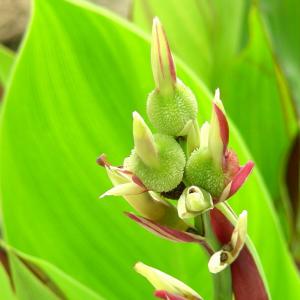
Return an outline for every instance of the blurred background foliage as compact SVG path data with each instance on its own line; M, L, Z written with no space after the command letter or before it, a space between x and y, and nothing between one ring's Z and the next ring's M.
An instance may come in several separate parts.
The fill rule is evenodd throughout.
M220 87L226 111L239 133L234 132L232 144L237 144L243 158L250 153L256 163L258 172L239 196L231 200L237 211L245 206L259 218L250 230L266 272L274 299L287 298L299 281L291 274L285 291L281 295L276 288L283 271L271 274L272 266L271 252L278 251L277 263L287 264L286 272L293 268L285 249L287 248L296 263L300 264L300 211L299 178L300 40L297 30L300 26L300 8L297 0L226 1L222 0L189 0L185 1L165 0L94 0L95 4L110 10L129 21L131 26L108 13L85 4L73 4L63 0L54 0L51 5L35 0L35 13L23 46L19 49L30 13L30 1L12 1L0 0L0 98L7 103L2 121L1 182L3 202L3 224L6 234L5 241L30 254L2 251L11 258L14 280L19 283L18 298L23 299L45 295L45 299L60 299L60 292L74 300L76 297L69 292L75 289L80 296L89 299L118 299L122 293L138 300L138 295L151 294L150 289L134 275L129 267L138 259L145 259L195 286L195 282L208 279L204 269L191 279L188 272L199 268L191 260L184 262L184 253L198 255L197 250L188 246L169 245L138 231L120 215L101 218L103 211L109 213L115 205L118 212L128 208L121 203L98 204L95 200L108 184L90 159L104 150L113 154L117 163L129 151L131 142L123 140L115 151L115 143L119 137L130 135L130 112L138 108L143 112L144 99L152 87L148 45L142 32L149 34L153 16L159 16L167 32L171 48L176 56L180 75L195 90L204 119L209 117L209 99L216 88ZM131 253L119 257L118 250L112 248L118 244L124 245L125 237L119 237L110 229L112 223L115 228L126 228L126 238L134 240L132 245L124 248ZM51 283L46 289L36 277L28 275L32 261ZM128 276L128 282L142 286L133 291L124 283L120 284L120 292L111 290L113 282L123 276ZM171 250L176 253L173 258L159 259L149 250L149 246L167 257ZM199 292L210 299L211 288L208 282ZM120 109L117 100L125 96L129 102ZM0 282L8 283L5 272L0 267ZM78 172L78 177L84 182L80 187L70 171ZM65 254L82 260L71 265ZM60 226L67 232L65 236L57 234ZM26 286L32 286L32 294L25 294ZM74 230L75 221L83 228ZM61 221L54 226L51 217ZM149 240L140 246L138 239ZM83 98L92 99L83 106ZM48 204L40 203L40 198L48 200ZM60 123L62 114L67 122ZM51 239L43 236L43 229ZM100 275L96 266L103 268ZM52 94L52 88L61 89ZM94 240L97 234L102 242ZM59 49L58 55L51 47ZM7 287L7 297L12 297ZM56 99L56 107L50 100ZM70 152L73 146L76 156ZM286 240L281 241L281 232ZM60 146L53 149L55 142ZM106 97L112 101L106 104ZM78 140L78 146L71 138ZM248 150L242 144L240 135ZM93 217L87 218L93 210ZM50 131L44 136L45 129ZM69 182L63 185L67 177Z

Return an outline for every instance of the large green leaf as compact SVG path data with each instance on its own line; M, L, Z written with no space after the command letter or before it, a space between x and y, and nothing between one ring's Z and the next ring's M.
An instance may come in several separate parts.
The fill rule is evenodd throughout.
M149 44L142 38L105 12L100 14L63 1L37 2L30 30L21 53L16 72L5 103L1 151L2 159L3 206L7 241L26 252L46 259L79 281L110 299L120 299L122 295L130 299L139 299L147 294L151 297L152 290L132 269L135 262L141 259L150 264L161 268L180 278L196 282L208 281L202 277L210 278L207 272L206 261L197 247L171 245L152 236L138 228L123 216L122 211L130 209L122 200L101 201L97 198L110 184L103 169L96 165L96 158L102 152L107 152L118 163L129 153L131 145L131 115L133 110L144 107L144 100L153 85L148 60ZM7 157L12 154L10 141L11 129L21 138L19 146L28 148L15 160ZM187 250L200 263L201 268L190 259L185 263L183 259ZM18 185L19 194L11 197L9 184ZM210 281L200 289L210 299ZM14 124L5 120L17 117L15 113L23 118ZM24 154L29 155L20 166L18 161ZM12 205L15 200L20 209L15 210ZM21 105L16 110L12 108L17 102ZM22 121L27 124L19 131ZM193 270L191 278L187 270ZM25 88L17 91L21 85Z
M295 99L298 101L298 108L300 108L300 55L299 57L300 49L300 35L296 33L295 29L300 27L300 10L299 1L295 0L287 0L283 1L277 0L270 1L264 0L259 0L260 8L268 25L275 48L276 53L279 57L279 61L285 72L293 89Z
M19 300L52 299L58 299L81 300L83 299L98 300L104 299L90 290L51 264L45 261L21 252L8 246L4 246L9 258L12 271L12 278L14 289ZM5 279L0 271L0 279ZM3 300L10 300L7 295ZM3 288L6 287L7 283Z
M211 283L207 268L207 258L196 246L172 244L152 236L133 224L122 215L122 211L131 209L120 199L98 200L98 196L109 186L104 170L98 168L94 162L100 152L106 152L114 163L121 163L123 157L128 154L132 145L131 130L131 112L136 109L145 116L145 97L153 87L149 59L149 42L133 27L107 12L84 4L55 0L36 2L32 20L5 102L1 127L1 193L3 204L6 241L25 252L46 260L91 289L110 299L151 299L152 289L131 269L136 260L141 260L187 282L207 299L211 299ZM250 220L249 231L256 246L269 283L273 299L300 298L299 278L286 248L268 195L256 170L243 189L231 200L237 211L248 208ZM182 65L178 64L178 74L195 92L198 98L202 121L210 117L211 96L200 81ZM250 157L236 130L232 130L231 143L244 163Z

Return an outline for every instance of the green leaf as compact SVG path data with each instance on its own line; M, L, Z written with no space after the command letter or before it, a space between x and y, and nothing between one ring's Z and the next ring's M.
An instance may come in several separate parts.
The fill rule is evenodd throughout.
M96 300L104 299L60 270L46 261L29 255L12 248L8 246L4 246L8 254L12 269L12 277L17 295L19 300L48 299L64 299L81 300L83 299Z
M284 205L288 205L288 200L282 204L284 195L280 196L281 191L280 188L284 181L285 177L285 165L292 142L296 136L297 128L296 116L286 81L279 67L276 62L272 51L270 42L257 9L252 8L250 18L250 38L247 47L228 71L221 85L221 89L227 110L245 139L263 176L272 196L274 202L278 210L283 213ZM287 210L285 218L291 219L291 212ZM282 218L284 224L287 220Z
M101 200L97 198L110 186L105 170L96 165L96 158L103 152L108 153L113 162L120 163L132 146L131 112L137 109L145 116L145 98L153 86L149 56L149 43L117 18L102 10L88 9L64 1L36 2L29 31L22 49L14 77L4 103L1 149L1 166L3 190L3 216L7 241L20 250L43 258L88 287L109 299L119 299L123 296L129 299L138 299L147 295L151 297L152 291L132 269L133 265L144 256L147 263L158 266L185 281L195 282L208 281L201 289L207 298L211 298L211 285L207 271L207 258L201 255L200 249L186 245L173 245L151 236L131 223L121 212L132 209L121 199ZM14 198L22 210L15 210L9 198L9 184L17 184L20 188ZM185 262L185 251L189 251L191 257L199 256L199 263L203 262L203 268L194 265L192 260ZM26 151L18 152L16 160L11 156L10 147L26 147ZM12 134L20 138L19 145L11 146ZM5 120L23 118L14 124ZM19 125L24 121L26 124L21 133ZM24 108L12 109L18 102ZM24 154L25 161L19 164ZM12 168L9 176L7 167ZM20 84L24 89L18 91Z
M139 228L124 217L122 211L132 209L121 199L98 200L98 196L110 186L104 170L96 165L95 160L100 153L105 152L113 163L120 164L133 145L131 112L137 110L145 117L145 98L154 86L151 76L149 42L132 26L103 10L80 2L53 1L36 1L31 24L16 67L11 85L6 96L1 127L1 190L6 240L13 246L27 253L48 261L81 283L108 299L152 299L152 289L131 269L135 262L141 260L187 283L207 299L212 297L211 279L207 267L207 256L195 246L175 244L156 238ZM290 299L300 297L299 278L283 240L269 197L257 171L231 202L238 212L246 208L249 212L249 230L262 262L270 288L273 299ZM202 120L210 118L211 96L202 83L177 59L177 69L180 78L193 89L198 98ZM231 143L240 157L243 164L249 158L249 154L236 130L232 127Z
M299 28L300 24L300 14L299 3L297 0L275 1L267 1L263 0L259 2L261 11L270 33L278 61L282 68L289 82L295 103L298 109L298 118L299 120L300 104L300 59L299 55L300 49L300 35L295 33L295 28ZM296 162L292 153L290 157L291 164L288 177L291 200L293 208L293 214L295 215L293 241L292 249L295 258L300 262L300 201L299 188L300 184L299 180L300 168L299 158ZM295 142L295 157L299 157L299 151L296 146L299 145L299 135L298 137L298 142Z
M15 296L10 283L9 278L4 267L0 261L0 278L1 294L1 298L7 300L16 300Z
M299 56L300 50L300 38L299 34L296 34L295 29L300 27L300 14L299 3L297 0L275 1L260 0L260 9L267 23L269 31L270 31L276 54L279 58L279 61L291 85L294 97L297 101L298 109L300 108L300 60Z
M6 84L11 70L12 65L14 61L14 56L13 52L6 48L2 45L0 43L0 83Z
M13 255L10 260L11 260L13 275L15 283L16 289L16 294L18 299L23 300L41 299L46 300L57 300L61 299L57 296L45 285L24 265L15 257Z

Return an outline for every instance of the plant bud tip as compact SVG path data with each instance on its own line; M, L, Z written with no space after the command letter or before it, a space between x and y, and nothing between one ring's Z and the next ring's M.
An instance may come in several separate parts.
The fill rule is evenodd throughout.
M109 166L109 162L108 164L106 156L105 154L101 154L97 159L96 161L98 165L102 166L103 167Z

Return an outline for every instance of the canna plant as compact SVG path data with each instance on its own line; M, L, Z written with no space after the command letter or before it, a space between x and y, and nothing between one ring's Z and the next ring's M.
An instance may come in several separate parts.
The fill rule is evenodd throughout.
M230 197L237 192L244 183L254 166L251 160L241 167L235 151L228 149L229 129L225 112L220 96L220 92L217 88L212 105L212 113L210 122L206 122L200 126L197 120L198 108L196 99L192 91L177 77L174 62L164 30L159 20L155 18L153 22L152 37L151 59L155 88L149 95L147 101L147 115L157 133L153 133L139 113L133 112L133 133L134 147L129 156L124 159L122 166L112 166L103 153L99 158L98 163L105 168L108 176L113 184L112 188L104 193L101 197L110 196L122 196L140 214L126 213L127 216L141 226L159 236L174 242L195 243L201 245L208 255L208 270L213 276L215 299L255 299L262 300L270 298L261 267L255 251L247 235L247 214L245 210L237 217L227 202ZM155 296L164 299L202 299L199 294L176 279L160 271L138 262L135 267L136 271L148 279L156 289Z

